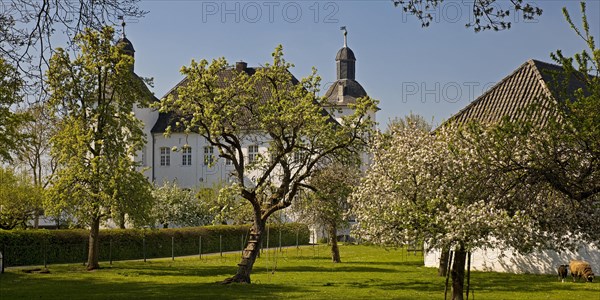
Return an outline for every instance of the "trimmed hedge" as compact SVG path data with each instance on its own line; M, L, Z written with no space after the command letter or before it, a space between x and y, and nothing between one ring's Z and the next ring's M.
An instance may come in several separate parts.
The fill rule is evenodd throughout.
M173 251L175 256L199 255L201 238L201 253L217 253L221 251L240 251L247 241L250 225L235 226L220 225L188 228L166 229L112 229L100 231L100 261L139 259L147 258L170 257ZM39 265L55 263L83 263L87 261L88 241L89 231L80 229L66 230L42 230L20 230L0 231L0 250L3 254L5 266ZM281 225L268 225L269 239L269 247L279 247L279 239L281 231L281 246L306 245L309 241L309 231L307 225L296 223ZM263 246L267 247L267 234L263 239Z

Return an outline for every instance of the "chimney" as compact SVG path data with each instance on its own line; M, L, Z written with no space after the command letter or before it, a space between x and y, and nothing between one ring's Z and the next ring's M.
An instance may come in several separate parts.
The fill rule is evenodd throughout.
M247 63L243 61L238 61L240 62L236 62L235 68L236 70L242 72L240 71L245 71L247 67Z

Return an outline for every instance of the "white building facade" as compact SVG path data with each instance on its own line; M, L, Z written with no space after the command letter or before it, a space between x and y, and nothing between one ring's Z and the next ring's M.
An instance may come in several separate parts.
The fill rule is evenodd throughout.
M135 114L144 124L144 133L147 141L146 145L138 155L137 159L141 162L143 172L150 181L160 185L164 182L175 182L183 188L210 187L216 184L233 182L232 175L234 171L233 165L224 158L219 157L218 148L211 146L202 135L193 133L173 132L168 136L164 136L166 129L171 121L169 115L161 113L154 109L146 108L135 108ZM329 112L336 121L342 122L342 116L348 115L353 112L351 106L356 102L356 98L368 96L364 89L355 79L355 65L356 59L351 49L345 45L339 51L336 57L337 67L337 80L329 89L325 95L330 105L323 108ZM254 134L248 134L244 144L243 150L245 158L251 161L260 154L266 154L269 140L258 132ZM252 75L256 68L249 68L245 62L238 62L234 69L245 71ZM184 78L180 83L173 88L166 95L173 93L180 85L186 83ZM370 113L371 120L376 121L376 110ZM362 158L368 163L368 157L365 153Z

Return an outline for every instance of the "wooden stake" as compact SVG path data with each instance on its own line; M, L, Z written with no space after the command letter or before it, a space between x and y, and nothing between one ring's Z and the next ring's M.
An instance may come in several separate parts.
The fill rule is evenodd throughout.
M469 298L470 280L470 276L471 258L471 252L468 252L467 261L467 279L466 296L466 300L470 299Z
M447 298L447 295L449 279L449 274L451 273L450 269L451 271L453 260L454 252L452 251L450 251L449 256L447 268L445 285L444 298L444 300L448 299Z

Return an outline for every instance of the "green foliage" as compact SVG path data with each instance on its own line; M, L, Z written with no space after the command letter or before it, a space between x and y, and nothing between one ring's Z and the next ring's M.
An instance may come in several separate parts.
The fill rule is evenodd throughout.
M30 178L25 174L17 174L11 169L0 167L0 229L12 229L16 227L25 227L27 222L33 219L42 206L43 192L41 188L33 184Z
M22 230L0 231L0 242L7 266L32 265L39 265L44 263L44 258L48 262L83 262L87 255L86 251L87 231L79 229L67 230L45 230Z
M543 171L548 172L547 181L556 189L565 194L570 198L581 202L600 193L600 183L598 179L600 173L600 48L597 48L595 40L591 34L587 17L585 1L581 3L582 24L580 28L574 24L567 9L563 7L563 12L567 21L575 32L586 44L588 48L572 57L565 57L560 50L550 54L552 58L563 67L564 73L552 83L558 92L557 118L550 119L543 137L549 139L544 143L537 140L534 144L536 155L536 167ZM574 81L583 83L583 87L571 92L565 87Z
M212 221L213 225L230 223L237 224L247 224L252 222L251 214L252 210L250 203L240 197L239 187L236 185L230 185L216 184L209 188L201 188L197 195L200 201L207 203L208 206L213 217Z
M266 63L251 75L234 70L223 57L210 62L206 60L192 61L189 67L183 67L182 72L186 77L186 84L178 88L177 93L163 99L158 106L161 112L171 112L177 115L177 124L187 132L195 132L206 138L209 143L217 148L220 156L230 160L235 169L234 175L240 195L251 203L257 215L265 220L275 211L288 207L301 185L326 158L352 155L365 147L364 139L372 128L374 121L369 119L368 112L376 110L376 101L369 98L358 99L354 114L345 117L342 125L332 121L324 112L322 106L324 100L316 97L321 82L315 71L306 77L296 81L289 70L294 66L283 58L283 50L281 45L274 50L272 63ZM245 148L249 144L257 144L268 149L252 162L244 156ZM293 160L295 154L302 154L303 160ZM264 140L257 138L257 131L268 138Z
M111 218L124 225L126 216L135 224L148 224L150 209L152 205L151 185L142 173L135 170L140 164L134 161L135 154L145 145L142 122L133 113L133 105L145 106L150 102L151 95L143 81L133 73L133 57L124 53L119 45L113 45L114 30L109 26L100 31L86 30L74 38L79 54L72 60L68 51L58 48L50 60L47 76L47 82L51 95L49 102L53 113L60 117L59 130L52 138L52 154L60 166L47 193L46 206L49 215L59 216L64 213L71 216L80 223L90 226L90 248L87 265L90 270L98 268L98 232L101 222Z
M137 165L132 158L144 143L141 123L132 113L133 105L146 105L151 96L144 84L132 71L133 58L122 53L119 47L113 45L114 30L108 26L102 32L87 30L75 39L81 53L72 60L67 51L59 48L50 61L47 83L51 93L50 104L54 112L61 117L59 130L52 138L52 154L58 161L61 167L57 172L48 193L47 207L50 215L57 215L67 213L83 224L92 225L109 217L117 219L119 215L127 214L134 223L145 224L152 201L150 185L144 176L135 170Z
M173 240L175 256L198 255L200 238L202 236L202 253L218 253L220 249L219 242L223 251L237 251L242 249L242 238L246 241L250 225L239 225L237 226L213 226L170 229L113 229L100 231L100 260L107 261L111 258L117 260L144 259L144 243L146 258L171 257L171 244ZM43 264L45 258L48 263L77 263L84 262L87 258L87 243L88 231L79 229L70 230L24 230L0 231L0 251L3 250L6 266L35 265ZM269 247L279 246L279 232L281 231L282 246L289 246L296 245L296 236L300 245L308 245L309 237L309 232L306 225L295 223L281 225L269 225ZM266 247L266 238L263 244Z
M19 126L29 120L29 115L22 113L15 113L14 106L22 101L22 93L21 89L23 84L18 72L5 60L3 56L0 56L0 161L11 161L11 152L19 148L19 143L25 136L19 132Z

